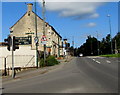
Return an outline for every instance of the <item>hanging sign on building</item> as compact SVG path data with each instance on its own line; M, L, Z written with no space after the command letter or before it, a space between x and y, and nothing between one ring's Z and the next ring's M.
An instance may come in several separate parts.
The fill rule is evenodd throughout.
M48 43L47 42L47 39L45 35L43 35L41 39L41 43L44 44Z

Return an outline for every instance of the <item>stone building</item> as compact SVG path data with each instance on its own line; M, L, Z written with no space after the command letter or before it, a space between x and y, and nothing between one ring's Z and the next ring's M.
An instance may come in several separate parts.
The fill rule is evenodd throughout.
M27 4L27 6L28 8L26 13L10 28L10 35L16 36L19 40L20 45L27 45L31 46L31 49L34 50L36 49L35 41L34 40L36 36L36 22L37 20L37 35L39 40L38 43L38 50L40 51L44 51L44 46L41 42L41 41L43 34L43 21L37 14L32 11L32 7L33 5L34 4L31 3ZM46 53L48 53L52 55L54 55L58 57L61 55L63 55L62 40L62 38L56 31L52 26L45 22L45 35L47 39L46 48ZM36 17L36 21L35 20Z

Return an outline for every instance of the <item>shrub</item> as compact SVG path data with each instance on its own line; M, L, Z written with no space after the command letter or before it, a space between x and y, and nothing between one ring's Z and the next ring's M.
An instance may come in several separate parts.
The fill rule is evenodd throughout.
M59 63L55 58L54 56L48 56L48 58L46 60L46 66L52 66Z
M52 66L60 63L54 58L56 57L53 56L48 56L45 61L45 65L44 63L44 59L42 57L39 61L40 67L48 66Z
M58 56L61 57L65 57L62 55Z
M39 58L39 63L40 67L44 67L44 59L42 57L40 60Z

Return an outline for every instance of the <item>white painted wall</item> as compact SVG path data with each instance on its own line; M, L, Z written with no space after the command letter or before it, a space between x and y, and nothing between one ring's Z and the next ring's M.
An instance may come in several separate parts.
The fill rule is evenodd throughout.
M15 67L32 67L36 66L36 62L35 64L36 60L36 57L35 59L36 55L36 51L35 50L31 50L31 46L29 45L24 46L26 45L23 46L21 45L18 47L20 48L15 51L14 52ZM12 58L11 54L12 56L12 51L8 51L7 48L8 47L0 47L0 69L4 69L4 60L5 56L7 60L6 59L7 63L7 68L12 66Z

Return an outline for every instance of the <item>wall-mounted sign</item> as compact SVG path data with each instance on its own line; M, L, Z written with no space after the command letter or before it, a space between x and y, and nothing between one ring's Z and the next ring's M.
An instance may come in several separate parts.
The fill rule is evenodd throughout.
M18 39L19 45L27 45L31 44L32 41L31 36L27 36L29 37L16 37L17 41Z

